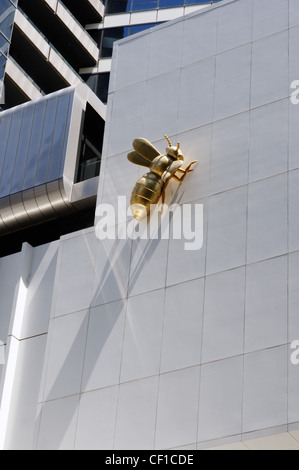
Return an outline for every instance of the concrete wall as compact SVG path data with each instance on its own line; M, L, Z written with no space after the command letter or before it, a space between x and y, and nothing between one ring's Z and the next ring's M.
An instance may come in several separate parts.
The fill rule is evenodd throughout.
M291 341L299 339L298 300L299 258L298 201L299 159L297 153L299 109L290 102L290 82L299 78L297 47L299 31L299 3L295 0L232 0L215 6L122 41L115 46L98 202L117 206L117 196L129 196L137 178L144 170L128 162L126 156L136 136L145 136L162 151L165 147L164 132L175 142L179 139L187 161L198 159L200 163L179 188L175 182L169 187L168 196L179 204L198 203L204 206L204 245L199 251L184 251L184 240L97 240L93 229L63 237L60 242L33 250L27 297L32 299L30 308L25 304L22 315L31 315L30 328L41 318L49 317L48 333L43 325L18 337L29 349L24 363L17 361L14 391L27 379L22 376L25 370L33 376L31 393L10 398L11 417L8 422L3 447L12 448L22 445L39 449L163 449L170 448L199 449L239 442L235 447L246 449L256 438L277 434L276 445L298 449L299 409L298 399L299 367L291 364ZM5 273L8 268L14 286L19 281L22 254L0 261L1 288L9 294L0 297L5 313L1 325L5 334L13 296ZM31 443L22 441L26 430L21 413L34 396L37 407L35 429ZM44 362L33 370L28 364L36 341L42 349L46 340Z

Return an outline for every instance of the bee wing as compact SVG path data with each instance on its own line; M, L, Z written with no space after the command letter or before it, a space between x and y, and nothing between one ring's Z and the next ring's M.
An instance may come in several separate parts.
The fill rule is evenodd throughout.
M138 138L133 141L133 147L136 151L133 151L128 154L128 158L131 162L141 166L150 167L152 162L156 157L160 155L160 153L150 142L143 138Z
M151 160L145 158L135 151L131 151L127 156L128 160L133 163L141 166L150 167L152 162Z
M133 141L133 147L135 151L145 158L151 160L149 161L153 161L156 157L160 155L160 152L147 140L143 138L138 138Z

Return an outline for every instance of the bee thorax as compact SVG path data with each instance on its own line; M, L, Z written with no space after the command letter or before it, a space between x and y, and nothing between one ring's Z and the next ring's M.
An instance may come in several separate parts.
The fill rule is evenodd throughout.
M161 176L170 164L172 160L172 159L165 155L162 155L158 157L152 162L151 169L151 171Z

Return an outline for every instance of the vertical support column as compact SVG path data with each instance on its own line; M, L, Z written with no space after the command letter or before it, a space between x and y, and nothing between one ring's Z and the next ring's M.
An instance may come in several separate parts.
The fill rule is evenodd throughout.
M28 280L30 273L32 254L32 247L25 242L21 253L22 259L22 267L19 282L16 288L11 317L10 332L6 349L6 359L0 385L0 450L4 450L6 445L7 431L9 421L13 406L13 394L16 378L16 369L19 357L19 350L25 314L25 310L28 287Z

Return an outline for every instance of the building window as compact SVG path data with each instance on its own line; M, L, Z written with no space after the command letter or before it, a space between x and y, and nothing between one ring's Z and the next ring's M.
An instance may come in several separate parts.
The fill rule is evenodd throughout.
M108 72L106 73L86 74L82 74L81 77L92 90L99 98L105 105L107 102L110 73Z
M128 5L131 3L130 0L107 0L106 7L106 13L110 14L113 13L122 13L131 10L128 10Z
M0 31L9 41L10 39L12 30L15 11L15 8L12 3L8 0L0 0Z
M131 11L136 11L149 10L156 9L158 6L158 0L132 0L131 5Z
M97 148L91 143L85 135L83 135L82 138L80 160L80 165L79 163L77 182L85 181L86 180L98 176L100 172L101 158L101 154Z
M172 7L183 6L193 4L207 4L216 3L222 0L107 0L106 5L106 14L129 12L157 9L158 8L168 8Z
M185 1L183 0L159 0L159 8L168 8L172 7L183 6L185 5ZM197 3L199 3L198 1Z
M111 28L104 29L100 53L100 57L103 58L107 58L112 56L113 46L114 42L123 38L127 37L129 34L129 29L128 25L123 27Z
M137 33L161 24L161 23L151 23L139 25L128 26L124 26L112 28L107 28L103 30L90 30L89 33L96 42L100 50L100 58L112 58L113 46L114 42Z
M83 130L81 137L81 143L77 174L76 182L84 181L99 175L101 163L102 149L104 130L104 121L88 103L87 105L84 118Z

